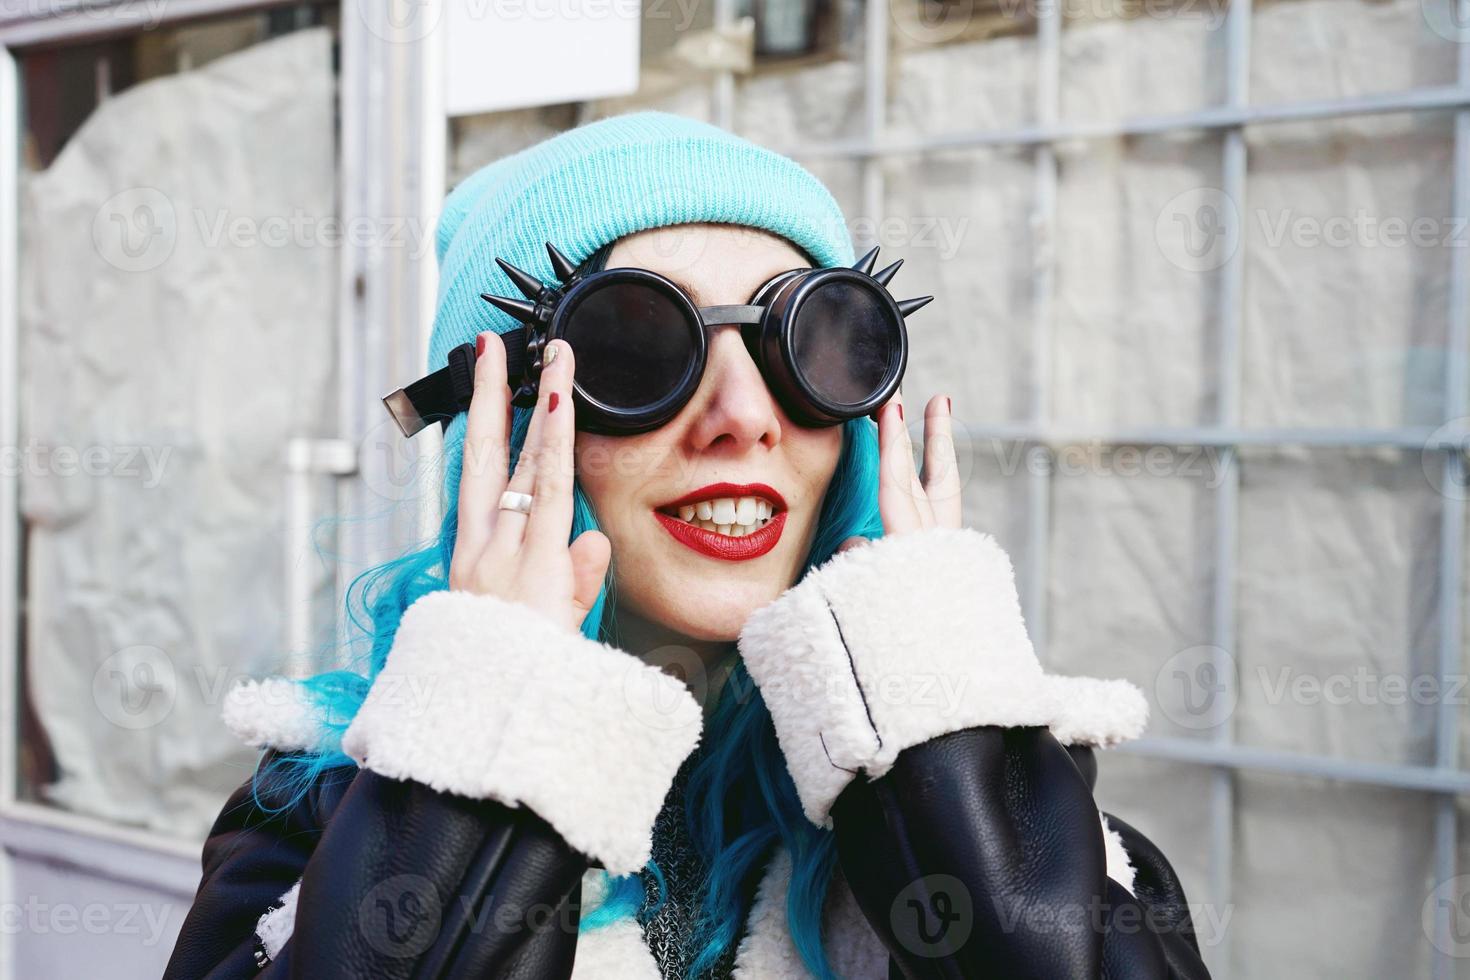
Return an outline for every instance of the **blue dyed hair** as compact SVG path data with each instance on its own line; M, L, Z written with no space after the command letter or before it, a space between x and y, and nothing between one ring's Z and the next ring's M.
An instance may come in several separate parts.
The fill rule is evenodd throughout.
M742 664L735 667L705 728L703 753L689 777L685 815L696 846L710 869L694 938L698 954L689 972L692 977L716 963L738 939L751 905L744 884L781 844L791 855L792 876L787 899L787 922L794 944L813 976L834 978L821 941L821 912L836 857L832 834L807 822L780 750L769 711ZM424 546L357 576L347 592L348 627L358 635L350 640L348 666L303 681L335 743L350 724L387 657L403 613L421 595L448 588L448 571L457 529L456 498L462 468L465 415L460 414L446 431L446 514L437 537ZM881 537L878 503L878 448L876 426L869 418L844 423L840 457L823 503L813 543L802 572L825 561L848 536ZM289 807L326 771L357 764L340 751L281 756L270 769L294 788ZM581 927L591 930L637 913L646 899L642 878L632 875L611 878L606 899L582 918ZM603 639L614 613L607 582L581 628L591 639ZM571 538L597 526L591 504L577 485ZM529 424L530 410L516 409L513 420L512 457L518 455ZM662 890L662 873L649 865Z

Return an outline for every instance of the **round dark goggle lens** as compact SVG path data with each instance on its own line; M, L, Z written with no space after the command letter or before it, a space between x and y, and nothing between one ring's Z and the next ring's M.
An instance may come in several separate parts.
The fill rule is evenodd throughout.
M797 368L818 396L834 405L856 405L865 402L882 386L898 353L899 335L890 310L867 289L852 282L837 281L820 287L808 296L797 312L791 336L792 348Z
M656 402L680 387L696 357L695 342L686 312L660 289L639 283L618 281L589 294L572 312L562 336L572 345L576 356L576 380L585 395L613 409L633 409Z

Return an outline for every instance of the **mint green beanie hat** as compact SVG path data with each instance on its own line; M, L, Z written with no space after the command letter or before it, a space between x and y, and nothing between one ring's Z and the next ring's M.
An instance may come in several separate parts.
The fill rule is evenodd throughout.
M489 164L465 179L448 195L435 237L441 275L428 364L430 371L444 366L449 351L487 329L503 334L517 322L481 299L480 294L520 295L494 261L497 256L551 284L556 281L544 243L550 241L577 264L603 245L643 229L695 222L728 223L766 230L789 240L822 268L853 263L853 248L842 211L822 182L794 161L712 125L664 112L637 112L585 124Z

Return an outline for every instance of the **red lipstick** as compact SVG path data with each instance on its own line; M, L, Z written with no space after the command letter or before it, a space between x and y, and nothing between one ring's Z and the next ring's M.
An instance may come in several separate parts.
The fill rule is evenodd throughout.
M779 541L787 514L784 498L769 485L718 483L701 488L663 506L671 509L721 497L759 496L771 501L777 509L768 522L758 530L746 535L737 537L710 531L657 509L653 514L674 538L699 553L721 560L740 561L756 558L772 550Z

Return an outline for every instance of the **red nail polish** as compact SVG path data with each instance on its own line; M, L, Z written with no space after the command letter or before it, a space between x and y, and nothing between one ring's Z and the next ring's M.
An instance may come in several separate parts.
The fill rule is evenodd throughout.
M483 332L476 337L476 357L483 356L485 350L487 337Z
M551 392L548 401L548 414L555 411L559 400L559 393L555 392Z

